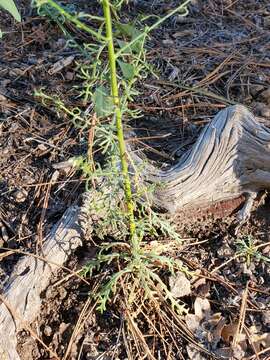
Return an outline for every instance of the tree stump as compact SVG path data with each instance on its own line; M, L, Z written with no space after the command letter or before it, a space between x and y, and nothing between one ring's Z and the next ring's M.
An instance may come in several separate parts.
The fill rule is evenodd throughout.
M156 189L152 197L153 204L172 213L193 209L201 209L208 208L220 202L229 201L240 197L244 194L254 198L259 191L270 187L270 129L258 122L252 114L243 106L235 105L220 111L216 116L202 131L193 147L179 159L178 164L166 170L161 170L148 163L143 168L142 178L145 182L160 184ZM133 154L134 161L141 164L143 159L138 155Z

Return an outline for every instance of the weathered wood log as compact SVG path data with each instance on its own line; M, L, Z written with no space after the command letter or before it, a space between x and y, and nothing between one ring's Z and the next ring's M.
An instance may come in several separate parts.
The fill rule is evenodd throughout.
M166 170L161 170L146 162L143 166L142 180L147 182L161 184L156 189L152 197L153 204L172 213L187 209L207 208L218 202L238 198L243 194L249 194L250 198L242 215L247 215L255 195L259 191L270 187L270 129L258 122L255 118L244 106L236 105L227 108L219 112L216 116L202 131L193 147L179 159L178 164ZM140 155L133 153L134 161L140 164L143 160Z
M19 360L20 358L16 350L17 342L16 334L25 327L25 324L30 325L36 318L39 313L41 304L41 292L45 290L49 284L52 275L60 266L64 264L71 252L81 244L82 234L82 229L80 225L80 218L81 210L76 206L68 209L60 221L54 226L52 230L46 238L44 242L42 258L46 258L47 262L30 256L23 256L17 263L1 296L5 302L0 305L0 360ZM29 353L29 359L31 358ZM58 264L59 266L53 265Z

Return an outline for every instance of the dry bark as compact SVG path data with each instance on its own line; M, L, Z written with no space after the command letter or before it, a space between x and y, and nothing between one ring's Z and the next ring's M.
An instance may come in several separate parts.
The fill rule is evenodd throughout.
M249 199L242 215L244 216L249 212L252 201L259 191L270 187L270 129L258 122L255 118L244 106L236 105L220 111L217 115L202 131L194 146L181 158L178 164L167 170L160 170L149 164L143 166L142 179L151 183L160 183L153 195L152 200L155 205L172 213L192 208L207 208L221 201L238 198L245 193ZM137 163L142 161L138 155L132 155Z
M54 227L45 240L43 248L43 256L48 262L40 260L31 256L23 256L16 265L3 292L2 298L6 301L0 305L0 356L1 360L19 360L20 358L16 350L17 342L17 333L25 327L25 325L29 326L36 318L39 313L41 304L41 293L48 287L52 274L65 262L72 251L81 244L82 232L79 221L80 209L75 206L68 209L60 221ZM59 266L53 265L58 264Z

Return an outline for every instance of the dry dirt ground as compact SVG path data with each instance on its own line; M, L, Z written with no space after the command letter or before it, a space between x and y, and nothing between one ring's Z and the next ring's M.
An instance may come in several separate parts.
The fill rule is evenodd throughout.
M47 94L61 97L67 105L83 106L75 86L80 86L80 80L76 75L76 62L85 62L84 56L68 45L62 32L50 19L38 16L27 1L17 1L24 19L17 25L7 14L1 13L1 29L6 32L0 44L0 246L7 248L40 253L44 236L71 204L80 203L85 181L79 172L57 172L52 165L76 155L86 154L87 144L85 133L54 107L43 103L33 94L42 87ZM191 145L200 129L222 108L236 102L244 104L270 125L270 6L267 0L198 0L191 3L189 16L185 18L175 16L162 27L153 33L148 43L148 60L159 74L159 80L151 76L139 85L141 94L132 107L142 110L144 117L134 123L149 157L161 163L172 164ZM201 317L196 329L198 341L210 350L215 350L219 359L230 347L245 294L247 298L244 320L246 332L251 340L234 349L234 359L270 359L270 239L269 200L267 193L256 202L250 221L235 234L236 221L234 214L229 214L240 204L232 204L223 212L212 215L208 213L192 220L176 215L174 221L181 236L186 239L183 247L173 254L206 277L200 284L192 285L192 292L184 298L193 315L199 298L210 307L208 319ZM41 339L63 359L127 359L127 354L122 331L123 315L110 306L103 315L87 310L83 327L71 338L77 322L89 297L89 288L78 280L67 279L61 271L43 295L42 312L32 327ZM127 21L132 14L166 13L177 4L173 1L138 1L132 2L123 12L123 21ZM24 360L51 359L44 347L30 337L28 331L21 331L18 351ZM182 356L172 347L171 354L160 353L158 359L203 359L208 358L188 348L185 341L180 342ZM77 270L93 253L93 244L86 238L83 247L73 255L67 266ZM1 287L5 284L19 255L10 255L1 261ZM217 330L217 322L213 325L213 316L220 313L219 319L226 322L215 342L210 334ZM71 56L75 59L59 71L53 72L54 64ZM81 0L74 5L79 10L94 10ZM70 26L69 31L82 42L85 36ZM181 136L183 147L176 149L174 145ZM250 250L242 250L242 256L234 256L246 245ZM251 253L251 245L259 247Z

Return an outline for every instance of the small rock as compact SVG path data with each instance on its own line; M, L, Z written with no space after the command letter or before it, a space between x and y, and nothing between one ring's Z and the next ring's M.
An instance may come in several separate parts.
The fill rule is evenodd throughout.
M54 299L52 298L56 297L57 293L57 289L53 288L55 287L49 286L46 291L45 299L46 298L47 300Z
M218 357L218 358L223 359L228 359L232 358L233 354L233 350L229 347L223 347L225 348L220 348L216 350L215 351L215 355L219 356Z
M9 128L9 133L15 133L19 130L20 126L18 123L14 122L14 124L13 122Z
M59 327L59 333L62 334L65 332L70 325L70 323L66 323L62 322Z
M218 250L217 253L219 258L224 258L232 256L234 252L233 251L230 247L231 246L229 246L225 244L226 245L221 246Z
M191 292L191 287L190 282L186 277L184 273L180 272L178 272L175 276L171 276L169 279L169 283L172 295L176 298L181 298L181 297L189 295Z
M68 71L65 76L66 80L70 81L74 79L74 72L72 72Z
M270 105L270 87L261 93L261 97L266 103Z
M8 234L7 229L3 222L0 219L0 247L3 247L5 242L6 242L10 239L9 238Z
M36 65L37 63L37 58L33 55L31 56L29 56L28 60L28 64L31 65Z
M168 46L172 46L174 43L174 41L169 39L166 39L162 40L163 45Z
M9 84L10 84L11 80L9 79L3 79L1 80L0 81L0 88L2 89L6 89Z
M36 147L41 151L45 151L49 148L44 144L40 144Z
M50 326L46 325L43 332L44 332L45 336L49 336L47 337L51 336L52 332L52 328Z
M59 290L59 297L62 301L67 295L67 290L65 288L61 287Z
M28 192L24 189L18 189L18 191L17 189L13 195L14 198L17 203L21 203L25 201L28 195Z

